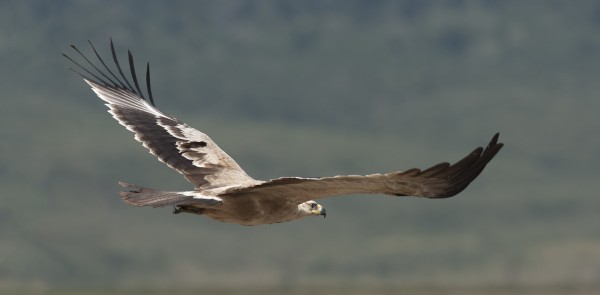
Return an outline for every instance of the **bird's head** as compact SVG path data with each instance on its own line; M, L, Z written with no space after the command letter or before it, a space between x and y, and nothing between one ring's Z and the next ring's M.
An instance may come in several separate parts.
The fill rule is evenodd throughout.
M302 215L307 216L311 215L318 216L323 215L321 216L326 217L326 210L319 204L312 200L310 200L305 202L298 205L298 210Z

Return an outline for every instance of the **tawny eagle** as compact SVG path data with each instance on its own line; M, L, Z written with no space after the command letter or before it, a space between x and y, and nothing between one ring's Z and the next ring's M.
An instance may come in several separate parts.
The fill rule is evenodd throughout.
M417 169L383 174L337 176L316 178L284 177L265 181L253 179L226 153L222 150L204 133L161 111L155 106L151 91L149 63L146 67L146 95L142 91L135 70L133 56L128 51L129 73L125 72L118 61L112 39L110 45L114 65L112 70L89 42L98 62L93 62L74 46L70 45L85 61L86 67L64 54L78 69L74 69L106 104L113 117L122 125L134 133L137 140L161 161L184 176L195 187L188 191L165 191L119 182L126 190L120 193L122 200L130 205L155 207L174 206L174 213L186 212L203 215L219 221L248 225L270 224L295 220L308 216L326 216L326 210L313 200L334 196L353 194L383 194L397 196L413 196L429 198L446 198L454 196L466 188L481 172L502 147L502 143L497 142L499 134L495 134L486 148L479 147L454 164L441 163L424 170Z

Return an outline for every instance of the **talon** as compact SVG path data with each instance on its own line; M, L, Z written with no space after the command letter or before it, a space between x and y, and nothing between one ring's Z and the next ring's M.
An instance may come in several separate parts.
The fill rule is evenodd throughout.
M182 212L180 208L178 206L174 206L173 208L173 212L171 213L175 214L178 214Z

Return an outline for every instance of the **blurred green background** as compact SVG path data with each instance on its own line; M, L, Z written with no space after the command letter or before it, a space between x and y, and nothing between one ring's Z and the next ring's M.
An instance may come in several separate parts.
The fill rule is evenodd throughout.
M420 289L439 291L494 288L514 294L518 290L548 290L592 292L600 289L599 149L600 107L600 4L596 1L352 1L56 1L0 1L0 88L2 92L0 147L0 293L31 292L51 293L66 290L92 291L173 290L210 293L224 290L292 292L386 292ZM112 37L122 59L131 48L139 66L151 61L154 96L160 108L208 134L255 178L365 174L426 167L442 161L456 161L500 131L505 147L476 181L456 198L439 200L377 196L354 196L322 200L329 217L251 228L219 223L202 217L171 214L171 210L126 207L118 197L117 180L165 189L188 189L192 187L173 171L164 167L109 116L101 102L76 74L71 73L60 52L75 55L68 45L75 44L89 53L88 38L104 56L109 54L108 39Z

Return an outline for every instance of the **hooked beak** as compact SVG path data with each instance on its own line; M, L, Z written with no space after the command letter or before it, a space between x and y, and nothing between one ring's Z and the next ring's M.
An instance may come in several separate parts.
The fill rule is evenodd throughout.
M321 207L321 209L319 213L319 215L322 215L325 219L326 217L326 212L325 208Z
M322 215L325 219L326 215L326 212L325 208L320 205L318 205L318 206L315 210L311 210L310 212L315 215Z

